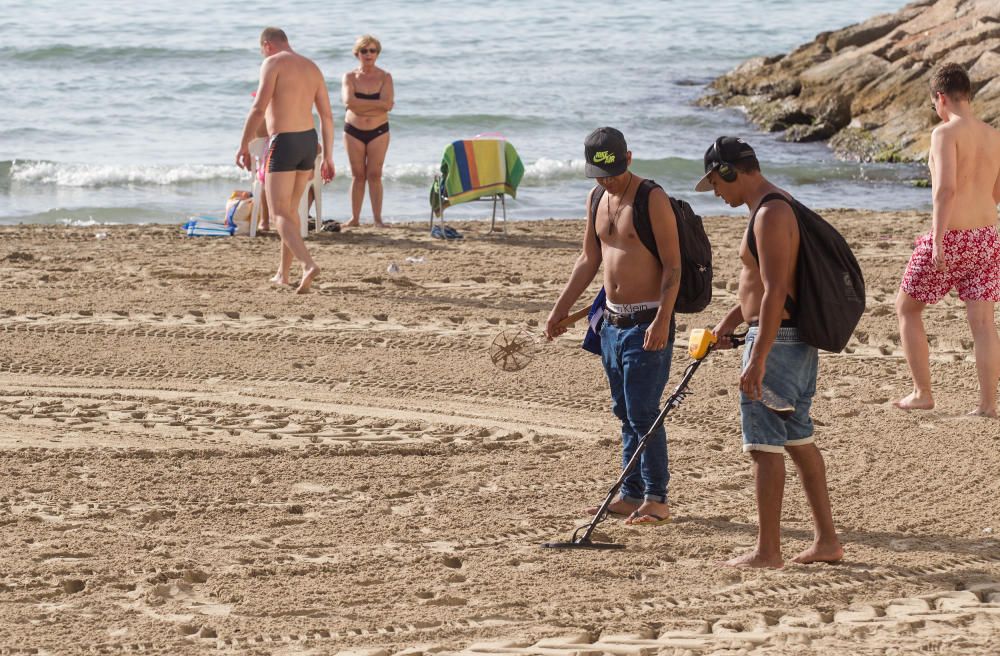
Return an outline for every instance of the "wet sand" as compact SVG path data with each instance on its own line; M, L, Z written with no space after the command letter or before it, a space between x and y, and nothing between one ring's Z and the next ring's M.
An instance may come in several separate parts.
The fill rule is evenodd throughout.
M509 236L488 236L483 223L450 222L466 236L454 244L432 240L422 224L321 235L308 243L323 272L306 297L267 284L278 258L276 238L187 239L165 226L77 228L26 226L0 228L0 526L0 653L206 653L665 654L996 653L1000 649L999 422L963 416L975 406L977 389L971 339L961 304L953 297L926 312L938 408L907 414L889 404L910 388L892 303L915 236L930 224L926 213L826 212L853 244L866 274L870 307L846 353L822 355L814 418L828 467L834 515L848 553L839 566L787 564L782 571L733 571L717 564L754 544L756 519L749 459L739 449L738 352L713 353L693 381L694 394L668 421L674 524L636 530L611 520L602 534L628 547L616 552L559 552L539 549L542 541L567 538L586 505L600 501L618 472L619 440L599 359L578 349L583 327L538 348L536 360L517 374L493 368L486 349L501 329L538 332L565 281L582 239L582 221L512 222ZM716 258L716 297L705 313L681 316L670 390L687 363L686 334L691 327L710 327L734 301L741 217L706 219ZM784 512L785 560L809 544L809 509L790 465Z

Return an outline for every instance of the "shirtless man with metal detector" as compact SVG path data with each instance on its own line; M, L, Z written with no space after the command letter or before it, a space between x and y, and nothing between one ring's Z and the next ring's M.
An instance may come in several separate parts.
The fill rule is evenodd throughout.
M272 282L287 285L293 256L303 263L303 275L296 292L306 294L319 273L319 268L309 253L301 236L298 202L312 177L317 153L317 139L311 110L315 104L321 120L323 148L322 177L327 183L336 175L332 158L333 134L333 120L329 98L323 75L315 63L293 51L284 32L277 28L270 27L263 30L260 39L260 50L265 59L261 67L259 86L253 104L246 120L236 161L238 166L250 170L253 162L248 148L261 121L265 120L271 139L266 156L265 190L270 214L274 220L282 243L278 270Z
M603 261L607 299L601 336L602 361L611 387L613 412L622 422L622 466L627 465L640 441L658 419L661 397L669 376L674 328L673 311L679 288L681 265L676 219L665 191L628 171L631 158L623 134L614 128L601 128L590 134L585 141L586 175L595 179L604 192L595 215L590 214L596 187L588 198L586 225L582 253L578 256L569 280L548 317L545 333L549 340L567 331L560 323L596 275ZM667 500L668 467L666 433L661 425L640 457L640 466L624 480L619 497L607 508L611 512L628 517L626 523L633 526L654 526L670 521ZM654 256L638 237L633 223L637 195L643 194L659 257ZM594 508L588 510L592 515L600 509Z
M717 348L730 348L734 331L745 322L750 326L745 342L743 371L740 379L743 450L752 455L759 524L756 549L727 561L727 566L781 568L783 564L780 542L780 520L785 480L784 453L788 452L798 471L813 515L815 533L814 544L793 559L797 563L836 562L844 555L833 523L823 458L813 439L813 426L809 413L817 376L818 350L801 340L796 323L788 311L788 299L796 301L796 270L800 241L799 224L788 194L762 176L754 150L741 139L720 136L704 155L705 174L695 191L712 191L732 207L748 206L754 231L745 233L739 252L742 264L738 290L738 302L712 331L719 339ZM790 405L784 418L768 404L768 384L777 388ZM748 243L752 237L756 243L755 254Z

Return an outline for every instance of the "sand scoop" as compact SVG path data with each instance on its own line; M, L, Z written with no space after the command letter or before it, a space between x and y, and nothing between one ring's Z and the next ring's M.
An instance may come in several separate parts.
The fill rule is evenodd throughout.
M493 364L500 369L512 372L524 369L536 357L539 341L539 335L534 331L512 328L500 332L494 339L490 346L489 351L490 358ZM568 327L587 315L590 308L586 307L571 314L558 323L558 327Z
M591 539L596 526L607 518L609 507L627 476L638 466L641 455L654 432L663 424L668 413L679 405L690 392L688 388L691 379L701 363L714 348L717 338L709 330L696 329L691 332L689 343L689 354L695 360L688 365L680 382L674 391L668 398L662 410L647 433L641 438L632 457L624 467L620 476L610 490L591 521L576 528L569 542L550 542L540 545L545 548L568 549L625 549L625 544L609 542L596 542ZM730 340L734 347L743 343L743 335L731 335Z

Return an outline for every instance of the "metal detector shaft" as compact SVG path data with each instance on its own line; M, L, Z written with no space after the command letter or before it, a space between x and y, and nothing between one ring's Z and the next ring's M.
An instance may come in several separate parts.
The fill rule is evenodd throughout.
M624 481L631 473L638 464L644 449L654 433L661 427L670 411L680 405L687 393L687 388L692 377L704 359L703 358L688 364L682 379L668 399L653 425L650 429L640 440L633 455L623 469L621 474L608 493L583 536L578 539L574 533L573 542L588 543L593 532L598 524L604 520L608 508Z
M688 353L696 360L688 365L680 382L665 403L663 408L649 430L640 440L633 455L623 468L621 473L590 522L576 528L569 542L553 542L542 544L543 547L562 549L617 549L624 548L623 544L608 542L593 542L591 537L595 529L607 516L608 509L624 481L637 465L652 435L661 427L670 411L679 406L689 393L688 386L690 381L702 362L716 346L716 338L711 332L703 329L692 330ZM745 341L745 333L728 335L732 347L741 346ZM582 536L578 536L583 529L587 529Z
M558 323L558 327L568 327L572 325L582 318L586 317L590 310L590 308L586 306L569 315Z

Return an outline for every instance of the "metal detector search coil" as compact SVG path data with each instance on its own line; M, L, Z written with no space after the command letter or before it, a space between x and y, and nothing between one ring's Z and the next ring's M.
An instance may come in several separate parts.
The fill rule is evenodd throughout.
M507 329L498 334L494 339L489 348L489 354L492 364L503 371L513 372L524 369L536 356L538 348L538 335L525 329ZM558 327L567 328L588 314L590 308L584 307L568 316L559 322Z

